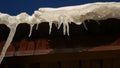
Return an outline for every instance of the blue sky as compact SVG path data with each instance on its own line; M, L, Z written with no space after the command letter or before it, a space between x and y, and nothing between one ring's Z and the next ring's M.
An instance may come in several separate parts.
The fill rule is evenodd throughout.
M22 12L28 12L26 13L31 14L35 11L33 10L36 10L41 7L57 7L66 6L73 5L77 5L93 2L101 2L116 1L120 1L120 0L1 0L0 3L0 12L5 13L7 13L11 15L16 15Z

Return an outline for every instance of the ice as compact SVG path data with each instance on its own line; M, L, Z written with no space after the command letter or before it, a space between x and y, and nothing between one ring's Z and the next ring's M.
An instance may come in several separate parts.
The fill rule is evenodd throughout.
M52 28L52 22L49 22L49 34L51 34Z
M1 52L0 59L0 65L2 61L5 56L6 52L12 41L16 31L17 25L9 27L10 28L10 32L5 44L4 45L4 46Z
M37 31L39 27L39 23L37 23L36 25L36 29Z
M30 24L30 28L29 37L31 36L34 24Z
M88 30L88 29L86 25L84 21L83 24L83 25L86 30Z
M97 2L95 3L90 3L81 5L71 6L62 7L56 8L40 8L39 10L33 11L35 12L31 15L28 15L28 14L24 12L20 14L19 14L16 16L12 16L8 14L4 13L0 13L0 24L4 24L10 28L10 32L5 44L2 50L0 57L0 63L1 63L9 46L12 41L16 31L17 26L21 23L26 23L30 25L30 30L29 37L31 36L33 27L36 23L37 24L36 29L37 30L40 23L47 22L48 22L49 26L49 34L51 34L52 30L52 24L55 24L57 28L57 29L61 29L60 28L63 23L63 35L70 35L69 30L69 24L72 22L76 24L77 25L81 25L83 23L85 29L88 30L88 29L85 23L84 22L85 20L89 20L91 19L96 21L100 20L104 20L109 18L113 18L120 19L120 2ZM99 22L98 23L99 25Z

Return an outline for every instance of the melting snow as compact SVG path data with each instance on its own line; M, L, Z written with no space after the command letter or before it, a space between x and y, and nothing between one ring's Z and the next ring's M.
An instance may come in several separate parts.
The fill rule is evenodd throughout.
M97 21L98 20L104 20L110 18L115 18L120 19L120 2L98 2L96 3L90 3L82 5L73 6L69 6L57 8L41 8L33 13L33 15L31 16L26 13L22 13L16 16L11 16L7 14L1 13L0 14L0 24L4 24L8 26L10 28L10 32L5 44L2 50L0 57L0 63L1 63L9 46L12 41L16 31L17 26L21 23L26 23L30 24L30 31L29 35L30 37L32 33L32 29L35 23L36 25L37 23L36 30L38 29L38 25L43 22L48 22L49 24L49 34L51 34L52 26L53 22L59 30L59 28L60 28L63 23L63 34L66 35L66 34L69 35L69 24L72 22L78 25L81 25L83 23L86 30L87 30L87 28L84 22L85 20L92 19Z

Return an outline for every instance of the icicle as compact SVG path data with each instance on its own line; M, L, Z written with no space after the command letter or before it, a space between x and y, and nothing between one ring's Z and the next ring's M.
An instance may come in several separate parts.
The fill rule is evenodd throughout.
M39 24L38 22L36 25L36 30L38 30Z
M87 31L88 29L86 25L85 22L83 22L83 26L84 26Z
M69 22L67 21L69 21L67 17L64 15L63 18L63 34L65 35L67 31L67 35L69 36Z
M69 26L68 22L64 22L63 25L63 34L65 35L67 31L67 33L68 37L69 35Z
M65 20L66 16L65 15L61 15L59 19L58 28L58 30L63 22L63 35L67 34L66 33L66 24Z
M69 18L67 17L63 18L65 19L64 23L65 23L66 30L68 37L69 35Z
M30 28L29 37L31 36L32 32L32 31L34 24L30 24Z
M67 34L69 37L69 22L66 22Z
M17 25L13 26L10 26L10 32L5 44L1 52L0 59L0 65L2 61L5 56L5 54L7 50L10 45L10 44L12 41L16 31Z
M52 28L52 22L50 20L49 25L49 34L51 34Z
M67 30L66 23L66 19L65 21L66 17L67 16L63 15L60 17L60 22L58 26L58 30L63 22L63 35L67 34L66 33L66 28Z
M58 25L57 29L61 29L60 28L63 22L63 18L64 20L63 16L60 16L58 23Z
M63 35L67 34L66 33L66 25L64 21L63 23Z
M61 26L63 22L64 21L60 21L58 24L57 30L58 28L59 30Z

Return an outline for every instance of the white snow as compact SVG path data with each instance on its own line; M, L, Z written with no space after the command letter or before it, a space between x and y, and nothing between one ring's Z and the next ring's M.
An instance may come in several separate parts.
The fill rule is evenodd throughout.
M90 3L82 5L73 6L69 6L56 8L41 8L33 13L31 16L26 13L25 12L20 14L16 16L12 16L8 14L2 13L0 13L0 24L4 24L8 26L10 28L10 32L5 44L1 53L0 58L0 63L1 63L9 46L12 41L16 31L17 26L21 23L25 23L30 24L30 30L29 37L30 37L32 33L32 29L35 24L37 24L36 29L36 30L38 29L38 25L43 22L48 22L49 24L49 34L51 34L52 28L52 24L55 24L58 29L60 28L63 23L63 34L66 35L66 34L69 35L69 24L72 22L78 25L81 25L83 23L86 30L87 30L87 28L84 22L86 20L92 19L97 21L98 20L104 20L110 18L115 18L120 19L120 2L97 2L95 3Z

